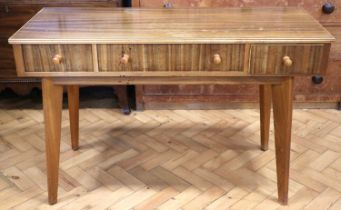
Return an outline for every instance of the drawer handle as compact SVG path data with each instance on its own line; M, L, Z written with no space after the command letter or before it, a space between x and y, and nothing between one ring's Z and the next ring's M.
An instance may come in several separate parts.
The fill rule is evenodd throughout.
M283 58L283 62L286 67L288 67L292 66L293 62L289 56L284 56Z
M123 54L121 58L121 63L126 64L128 64L129 61L129 57L131 57L127 54Z
M222 60L221 61L221 56L218 54L214 54L213 59L214 64L220 64Z
M53 56L52 60L55 65L61 64L62 60L62 56L58 54L57 54Z
M165 2L163 6L165 8L170 9L168 8L173 8L173 6L171 2Z
M322 9L323 13L328 14L330 14L334 12L335 8L335 6L331 3L328 2L326 3L322 6Z

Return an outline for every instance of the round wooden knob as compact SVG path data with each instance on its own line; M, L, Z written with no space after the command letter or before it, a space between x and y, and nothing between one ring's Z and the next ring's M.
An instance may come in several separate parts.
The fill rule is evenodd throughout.
M213 58L213 62L216 64L220 64L222 60L221 61L221 56L218 54L214 54Z
M283 64L287 67L288 67L292 66L293 62L289 56L284 56L283 59Z
M126 64L129 62L129 55L127 54L123 54L121 58L121 63Z
M52 59L53 63L57 65L57 64L61 64L62 60L62 56L58 54L54 55Z

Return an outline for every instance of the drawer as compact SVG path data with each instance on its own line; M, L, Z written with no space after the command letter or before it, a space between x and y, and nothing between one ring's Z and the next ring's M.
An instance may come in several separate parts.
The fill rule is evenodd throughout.
M330 44L303 44L299 45L277 44L255 44L251 45L250 66L250 74L255 75L271 74L272 75L298 75L303 74L307 75L312 74L323 74L326 70Z
M22 45L23 60L26 72L78 72L82 71L85 72L89 71L93 71L92 45Z
M146 45L140 44L142 45L97 45L97 49L99 69L100 72L117 71L243 71L244 58L245 50L245 46L241 44L232 44L228 45L224 44L193 44L179 45L175 44L171 45L165 44ZM128 62L122 62L122 57L126 56Z

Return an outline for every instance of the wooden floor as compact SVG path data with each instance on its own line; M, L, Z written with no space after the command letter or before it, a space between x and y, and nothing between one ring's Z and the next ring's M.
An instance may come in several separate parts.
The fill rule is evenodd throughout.
M259 110L167 111L153 111L135 112L130 116L121 115L120 110L106 109L82 109L80 113L80 150L75 152L70 149L70 136L67 110L63 112L63 117L60 174L59 202L53 206L47 205L44 144L44 131L42 110L0 110L0 209L26 210L31 209L66 209L75 210L104 209L121 210L128 209L143 210L158 209L162 210L181 209L185 210L204 209L210 210L227 209L261 209L310 209L317 210L324 209L341 210L341 112L336 110L295 110L294 114L289 207L280 206L276 201L277 196L273 134L271 132L270 150L265 152L259 149L260 136L259 131Z

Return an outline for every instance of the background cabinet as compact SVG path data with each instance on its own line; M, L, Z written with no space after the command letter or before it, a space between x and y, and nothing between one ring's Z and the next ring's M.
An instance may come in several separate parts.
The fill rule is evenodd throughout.
M284 6L303 7L332 33L336 37L336 41L332 46L327 76L323 75L323 82L320 84L316 84L312 81L312 77L297 77L295 81L295 98L296 104L300 107L336 107L341 98L341 0L167 0L132 0L133 6L138 7L158 8L163 7L183 8L192 7L239 7ZM258 87L251 85L241 85L237 86L225 85L210 85L192 86L188 85L168 86L162 86L155 85L151 86L136 86L137 107L140 109L189 108L199 108L256 107L258 98ZM325 4L324 12L322 9ZM329 5L325 5L328 1Z

